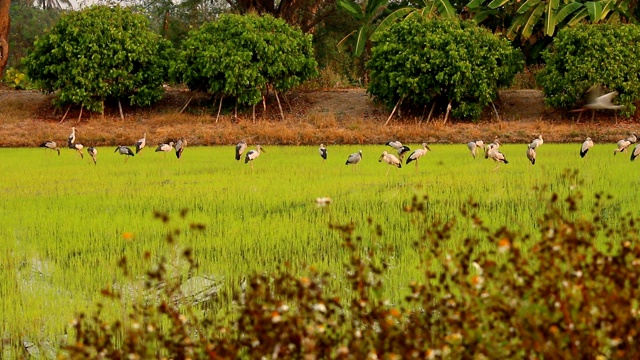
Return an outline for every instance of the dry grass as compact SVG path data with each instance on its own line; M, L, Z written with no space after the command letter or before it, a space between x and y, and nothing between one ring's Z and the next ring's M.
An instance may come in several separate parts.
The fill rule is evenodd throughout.
M459 143L479 138L490 140L497 136L504 142L525 143L541 132L547 142L578 142L589 136L600 142L614 142L637 128L633 120L614 122L611 116L599 115L593 124L587 115L581 124L544 108L539 92L535 90L505 90L496 104L502 121L497 121L492 110L488 109L479 123L449 122L443 125L441 116L428 122L415 118L393 118L387 127L383 125L389 115L387 110L372 103L361 89L342 89L329 91L296 93L289 96L290 107L283 101L287 119L282 120L275 99L270 99L266 114L259 105L256 109L256 122L252 120L251 109L240 114L236 120L232 113L222 114L216 123L217 104L207 96L196 96L184 113L178 113L191 95L188 91L171 90L160 103L146 109L125 108L125 121L121 120L117 107L108 108L104 116L85 112L79 121L79 108L71 108L64 122L59 123L64 112L51 107L51 98L36 92L0 90L0 147L24 147L35 146L48 139L64 144L72 126L78 127L78 141L87 146L100 146L131 145L146 132L149 146L185 137L191 145L231 145L243 139L252 144L296 145L309 144L367 144L382 143L394 139L410 143ZM227 112L234 107L224 104Z

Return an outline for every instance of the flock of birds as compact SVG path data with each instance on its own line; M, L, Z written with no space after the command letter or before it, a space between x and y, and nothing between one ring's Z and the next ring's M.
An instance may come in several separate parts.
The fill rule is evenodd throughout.
M400 141L390 141L384 144L394 149L398 156L384 150L378 160L394 167L401 168L406 155L406 165L415 162L417 171L418 165L418 160L431 151L427 143L423 143L421 147L408 154L412 150L407 146L403 145ZM483 139L468 142L467 147L475 160L479 149L483 149L485 159L491 159L498 163L497 169L500 165L509 163L505 155L499 150L500 143L496 137L493 142L485 146ZM248 146L245 141L240 141L235 148L235 159L240 161L244 153L244 164L250 163L253 171L253 161L259 157L261 153L266 152L259 144L256 149L247 151ZM187 144L187 139L180 139L176 143L172 142L159 144L154 152L168 153L175 149L176 158L180 159ZM131 157L143 150L146 146L146 133L134 144L135 152L127 146L118 145L114 152L125 155L125 162ZM527 145L526 156L533 166L536 162L536 149L543 145L544 141L542 135L541 133ZM618 141L614 154L625 152L631 145L638 142L637 134L633 131L629 136ZM76 150L82 159L84 157L83 151L84 146L76 141L76 128L72 126L72 130L67 140L68 148ZM363 154L361 149L357 152L350 154L344 164L348 165L356 165L362 160ZM580 147L580 155L583 159L594 144L591 138L587 137ZM39 145L44 148L56 151L60 156L60 149L55 141L46 141ZM329 154L327 149L322 143L317 151L325 162ZM90 146L86 151L97 165L97 149ZM635 160L640 154L640 142L631 153L631 161Z
M164 152L165 154L175 149L176 158L180 159L184 150L187 145L187 139L179 139L176 143L172 142L160 144L156 149L155 152ZM129 157L133 157L146 147L146 133L144 133L143 137L134 144L135 152L130 148L119 144L113 153L117 152L121 155L125 155L125 163ZM67 144L68 148L76 150L79 154L81 158L85 158L83 152L84 146L81 144L76 142L76 128L72 126L72 130L67 140ZM56 142L50 140L42 143L38 146L55 151L60 155L60 150ZM87 152L91 157L94 163L97 164L97 156L98 150L94 147L87 148Z

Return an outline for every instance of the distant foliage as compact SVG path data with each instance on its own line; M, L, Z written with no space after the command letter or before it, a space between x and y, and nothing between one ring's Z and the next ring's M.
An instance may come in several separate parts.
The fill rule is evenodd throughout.
M24 60L24 66L29 76L41 90L49 93L58 92L56 103L60 105L74 104L81 105L92 111L101 112L103 102L107 100L125 100L134 105L149 105L159 100L163 93L162 85L167 77L171 46L167 41L163 40L149 29L147 19L143 16L121 7L94 6L78 12L71 12L61 18L51 30L37 40L33 50Z
M370 71L370 81L368 91L391 108L402 98L402 106L422 109L435 101L441 109L451 102L453 116L460 118L478 119L484 107L497 96L498 89L510 85L516 73L522 70L524 64L522 54L510 45L509 41L498 37L470 22L450 20L427 20L415 17L392 25L378 36L368 67Z
M5 71L5 74L1 81L10 88L18 90L23 90L31 88L31 83L25 73L22 72L14 68L10 68Z
M588 89L594 85L618 92L617 102L625 107L622 113L628 116L634 115L635 107L634 102L640 99L640 42L640 26L625 24L617 24L587 25L583 24L575 27L561 30L555 39L552 47L543 53L546 65L537 78L538 82L543 88L547 105L558 108L571 109L579 105Z
M207 23L190 33L183 45L183 49L172 72L176 80L186 83L191 90L207 91L212 94L236 98L240 104L254 105L261 101L263 93L269 85L279 92L286 92L304 81L317 75L317 64L313 56L313 52L311 35L305 34L281 20L268 15L263 16L251 15L230 15L222 15L217 21Z

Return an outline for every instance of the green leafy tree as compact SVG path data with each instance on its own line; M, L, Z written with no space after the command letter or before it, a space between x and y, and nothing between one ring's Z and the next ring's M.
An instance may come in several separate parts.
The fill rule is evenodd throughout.
M311 35L305 35L299 30L289 25L283 20L267 15L261 17L257 15L230 15L222 15L219 20L205 24L200 28L192 31L185 42L173 72L178 80L184 82L193 90L199 90L226 97L234 97L240 104L255 105L262 99L263 92L269 85L279 92L286 92L317 74L317 64L313 56L313 52Z
M350 33L339 42L342 43L351 38L355 38L354 54L357 58L362 55L367 47L367 43L378 25L376 22L385 10L388 4L388 0L368 0L363 3L356 2L355 0L337 0L338 6L349 14L358 24L359 28Z
M59 92L55 102L59 105L74 104L83 106L92 111L102 112L105 100L126 100L133 105L149 105L160 99L163 93L162 85L167 77L171 48L170 44L149 30L147 18L128 9L118 7L94 6L81 11L70 13L62 18L50 31L36 41L33 51L24 59L24 66L30 78L36 82L37 87L46 92Z
M372 57L367 66L370 70L371 80L368 89L369 93L390 107L402 101L403 106L422 108L429 104L436 104L441 107L451 103L453 117L476 119L481 115L482 109L496 97L498 89L509 85L517 72L523 68L522 54L512 47L509 42L494 35L472 22L439 19L435 20L426 20L420 17L415 17L394 24L382 33L372 50Z
M628 24L612 24L589 25L582 24L575 27L561 30L554 40L552 47L542 54L547 66L538 74L537 81L543 88L547 104L553 107L570 109L580 104L586 92L593 86L599 86L619 93L617 99L620 104L625 106L624 114L631 116L635 110L634 102L640 99L640 49L637 45L640 40L640 26Z

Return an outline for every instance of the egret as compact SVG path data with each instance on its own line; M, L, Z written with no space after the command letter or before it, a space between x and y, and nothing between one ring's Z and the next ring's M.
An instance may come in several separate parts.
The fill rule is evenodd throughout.
M413 161L416 161L416 171L418 167L418 159L425 155L428 151L432 151L431 150L426 143L422 143L423 147L422 149L417 149L410 154L406 161L406 165Z
M44 147L46 152L46 149L50 149L56 151L57 151L58 155L60 155L60 151L58 147L57 148L57 143L53 141L46 141L39 145L39 147Z
M619 152L623 152L629 147L631 143L630 141L626 139L622 139L617 142L617 147L614 151L614 155L615 155Z
M384 150L378 161L381 162L383 161L389 165L394 166L398 168L402 168L402 163L395 155L391 154ZM386 174L387 175L388 175L390 168L389 168Z
M129 148L125 146L118 145L118 146L113 153L118 152L122 155L125 155L125 162L127 162L128 158L131 157L135 156L134 152Z
M400 158L400 160L402 160L405 154L411 150L408 146L404 146L400 141L390 141L384 144L393 148L397 151L398 155Z
M97 153L97 149L94 147L89 147L87 150L88 153L91 157L95 165L96 163L97 165L97 157L96 159Z
M75 142L76 138L75 131L76 133L76 128L74 127L72 127L72 131L68 138L68 147L72 149L74 148L73 145Z
M143 138L139 139L135 144L136 154L138 154L146 145L146 133L144 133Z
M327 150L324 145L325 144L320 144L319 150L318 150L320 155L323 159L323 161L327 159Z
M498 152L498 147L493 144L490 144L486 153L486 157L491 159L498 163L498 167L497 165L494 169L495 170L499 167L499 163L509 164L508 163L508 161L504 155L499 150Z
M541 134L539 134L539 136L532 141L531 144L531 148L535 150L537 148L543 145L543 139Z
M236 145L235 152L235 156L236 160L240 160L243 153L246 150L247 146L246 142L245 141L241 141Z
M163 143L164 144L159 144L155 151L156 152L164 152L166 158L166 153L171 151L173 149L174 145L174 143L172 142L167 143L169 144Z
M362 159L362 150L360 150L356 153L354 153L349 155L347 160L345 163L345 165L357 165Z
M71 148L76 150L83 159L83 155L82 148L83 150L83 145L78 143L75 143L71 145Z
M476 140L467 143L467 146L471 153L474 159L476 158L476 152L478 148L480 148L484 149L484 144L483 140Z
M187 145L187 140L185 139L186 140L179 139L175 145L176 155L178 159L180 159L184 149Z
M259 145L257 145L255 150L251 150L246 153L245 160L245 164L251 162L251 168L253 172L253 160L254 160L259 157L260 153L265 152L266 154L266 151Z
M528 145L527 151L526 153L527 157L533 166L534 164L535 166L536 159L536 155L535 148L540 145L534 146L534 145L533 141L532 143Z
M637 145L636 145L632 153L631 154L630 160L632 161L636 160L634 159L640 155L640 144L639 144Z
M589 137L587 137L585 141L583 143L581 147L580 154L581 157L584 158L591 147L593 147L594 144L591 138Z

